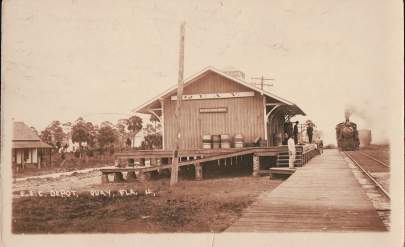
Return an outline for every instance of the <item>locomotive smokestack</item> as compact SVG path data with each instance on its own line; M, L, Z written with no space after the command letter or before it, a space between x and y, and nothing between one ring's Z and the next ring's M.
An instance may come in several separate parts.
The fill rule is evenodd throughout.
M345 117L346 121L349 121L351 114L352 114L350 110L346 109L345 112Z

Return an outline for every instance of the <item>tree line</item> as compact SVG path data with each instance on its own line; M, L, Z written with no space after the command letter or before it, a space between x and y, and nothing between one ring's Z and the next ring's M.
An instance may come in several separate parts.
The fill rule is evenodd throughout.
M80 117L73 122L62 123L57 120L53 121L43 130L39 134L41 140L49 144L62 153L66 152L72 143L79 147L75 150L75 154L80 158L85 154L92 156L94 152L98 152L99 154L112 153L118 150L122 150L134 148L143 149L157 149L162 148L161 124L155 116L151 115L149 121L144 123L142 118L135 115L125 119L120 119L114 124L108 121L103 122L98 125L84 119ZM140 147L135 147L135 137L142 130L144 134L144 139L141 143Z

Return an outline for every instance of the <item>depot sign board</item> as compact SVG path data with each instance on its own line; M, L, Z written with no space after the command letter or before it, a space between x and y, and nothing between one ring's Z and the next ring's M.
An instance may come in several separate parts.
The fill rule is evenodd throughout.
M218 99L235 98L252 97L254 96L254 92L252 91L250 91L246 92L233 92L221 93L201 94L182 95L182 100L195 100L214 99ZM177 96L171 96L171 100L177 100Z

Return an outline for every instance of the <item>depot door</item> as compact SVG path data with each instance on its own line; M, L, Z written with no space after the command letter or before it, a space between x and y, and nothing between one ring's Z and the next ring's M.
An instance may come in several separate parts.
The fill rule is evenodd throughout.
M228 132L227 134L226 121L226 113L200 113L199 116L199 131L200 133L199 138L199 143L202 143L202 135L214 135L229 134Z

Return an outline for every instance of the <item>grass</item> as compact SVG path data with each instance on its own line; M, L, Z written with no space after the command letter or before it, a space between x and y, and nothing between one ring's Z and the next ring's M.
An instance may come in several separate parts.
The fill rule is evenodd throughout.
M13 172L13 177L18 178L56 173L65 172L83 169L104 166L113 164L113 156L111 155L93 157L89 157L86 162L84 158L82 159L77 158L71 153L66 154L66 161L61 165L62 161L59 154L53 154L53 159L52 166L48 165L47 166L43 166L39 169L34 165L28 164L24 169L20 169L19 172Z
M13 199L13 217L12 228L14 233L130 233L137 232L148 233L171 232L220 232L224 230L241 216L243 209L250 205L261 192L271 190L280 184L282 180L269 180L268 177L254 178L250 176L208 179L202 181L182 180L173 188L168 185L169 179L161 179L149 181L145 184L133 183L94 185L88 188L102 190L132 189L136 191L143 191L147 187L156 192L157 196L144 195L125 197L91 197L86 189L82 190L80 196L75 198L36 197L18 198Z

